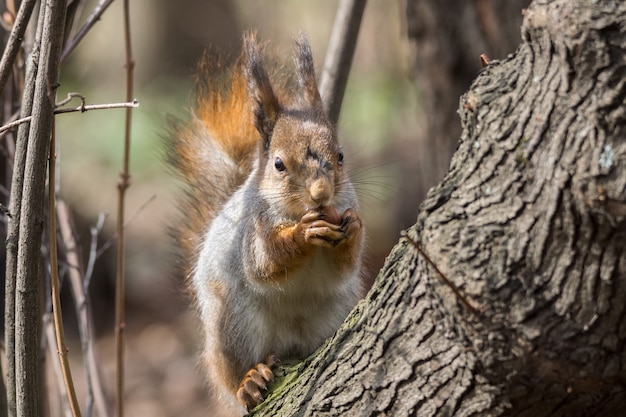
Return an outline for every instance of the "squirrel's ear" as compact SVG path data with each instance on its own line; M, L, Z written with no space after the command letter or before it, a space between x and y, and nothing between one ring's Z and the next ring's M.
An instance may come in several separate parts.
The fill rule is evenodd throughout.
M295 59L300 89L302 90L304 99L307 104L313 107L322 107L322 103L315 77L314 63L311 48L309 42L305 35L301 33L299 40L295 42Z
M256 128L261 135L267 146L271 137L273 129L277 119L280 108L278 100L272 88L267 72L263 66L259 47L254 33L249 33L244 36L244 53L245 59L244 70L244 74L246 81L249 95L251 99L255 125Z

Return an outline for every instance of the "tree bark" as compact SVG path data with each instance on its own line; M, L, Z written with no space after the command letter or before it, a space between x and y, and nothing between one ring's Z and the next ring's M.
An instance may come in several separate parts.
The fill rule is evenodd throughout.
M526 12L522 28L522 43L515 54L484 69L461 100L462 135L445 179L428 193L415 224L393 250L366 299L354 310L338 333L313 356L293 367L284 367L267 401L253 413L257 416L435 415L440 416L618 416L626 406L624 356L626 336L626 103L626 3L607 0L535 0ZM432 261L472 307L468 308L409 239L419 243Z
M29 127L28 142L23 168L16 166L16 176L23 171L23 176L17 245L17 254L15 270L7 271L7 275L15 273L15 337L14 341L15 363L15 411L21 417L40 416L41 412L39 402L39 380L40 376L39 355L39 335L40 325L39 297L41 252L41 239L43 228L43 202L49 144L53 123L56 87L58 83L59 61L63 38L66 6L65 1L49 0L43 4L43 27L41 31L41 50L37 66L31 65L31 71L36 71L35 87L32 91L32 120ZM31 100L30 89L25 89L25 100ZM12 200L11 211L17 205Z
M30 124L22 124L18 128L13 164L14 168L12 172L9 211L11 215L7 226L6 249L5 282L5 343L7 363L7 405L9 417L15 417L17 413L16 403L17 405L16 348L16 298L18 259L18 251L20 220L23 193L24 173L28 148L28 139ZM45 8L41 7L39 13L37 28L33 49L26 60L26 70L20 117L32 116L33 99L37 74L37 69L40 56L41 35L45 13Z

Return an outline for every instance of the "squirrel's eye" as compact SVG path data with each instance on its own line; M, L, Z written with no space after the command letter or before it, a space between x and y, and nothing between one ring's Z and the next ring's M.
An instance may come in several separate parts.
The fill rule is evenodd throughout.
M342 150L340 148L338 155L338 163L339 165L343 165L344 158L344 154Z
M276 157L274 164L275 168L279 171L285 171L286 168L281 158L280 157Z

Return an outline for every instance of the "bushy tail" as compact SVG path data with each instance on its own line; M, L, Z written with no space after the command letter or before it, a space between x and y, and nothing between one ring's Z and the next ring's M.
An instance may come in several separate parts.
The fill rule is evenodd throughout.
M195 263L202 236L223 205L242 184L250 173L261 137L255 125L255 119L246 77L247 54L245 49L233 64L224 65L222 59L216 55L206 55L200 65L197 78L196 106L188 122L172 122L166 148L167 159L186 186L184 201L179 202L183 219L173 231L179 242L187 269ZM286 97L289 85L294 84L277 68L270 68L269 74L276 89L277 96ZM252 44L257 49L256 41L253 35L248 35L246 45Z

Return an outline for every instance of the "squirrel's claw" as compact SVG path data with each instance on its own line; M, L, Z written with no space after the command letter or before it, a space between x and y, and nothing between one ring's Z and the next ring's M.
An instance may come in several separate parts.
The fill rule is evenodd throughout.
M307 211L302 217L300 221L300 222L304 224L308 223L312 223L319 220L323 220L327 217L326 216L325 214L319 211Z
M300 219L300 224L303 228L304 236L305 240L308 244L330 248L334 248L341 242L347 238L346 234L339 225L333 224L325 220L327 216L325 213L318 211L309 211Z
M336 247L339 243L347 238L346 233L338 226L327 223L323 221L314 222L309 228L305 229L305 240L309 243L318 246L332 248Z
M362 221L360 217L356 211L350 208L345 211L343 215L343 219L340 225L341 229L345 232L347 238L349 239L362 229Z
M354 210L350 208L343 213L341 224L337 225L327 222L323 213L315 212L310 212L304 215L301 221L304 223L309 223L304 232L306 242L313 245L331 248L335 248L347 241L360 232L362 228L362 221L358 213Z
M279 361L278 357L272 354L267 357L264 363L259 363L257 364L247 372L240 384L236 394L238 401L245 407L248 412L264 401L263 394L261 393L267 389L267 382L271 382L274 381L274 375L271 369L271 367Z

